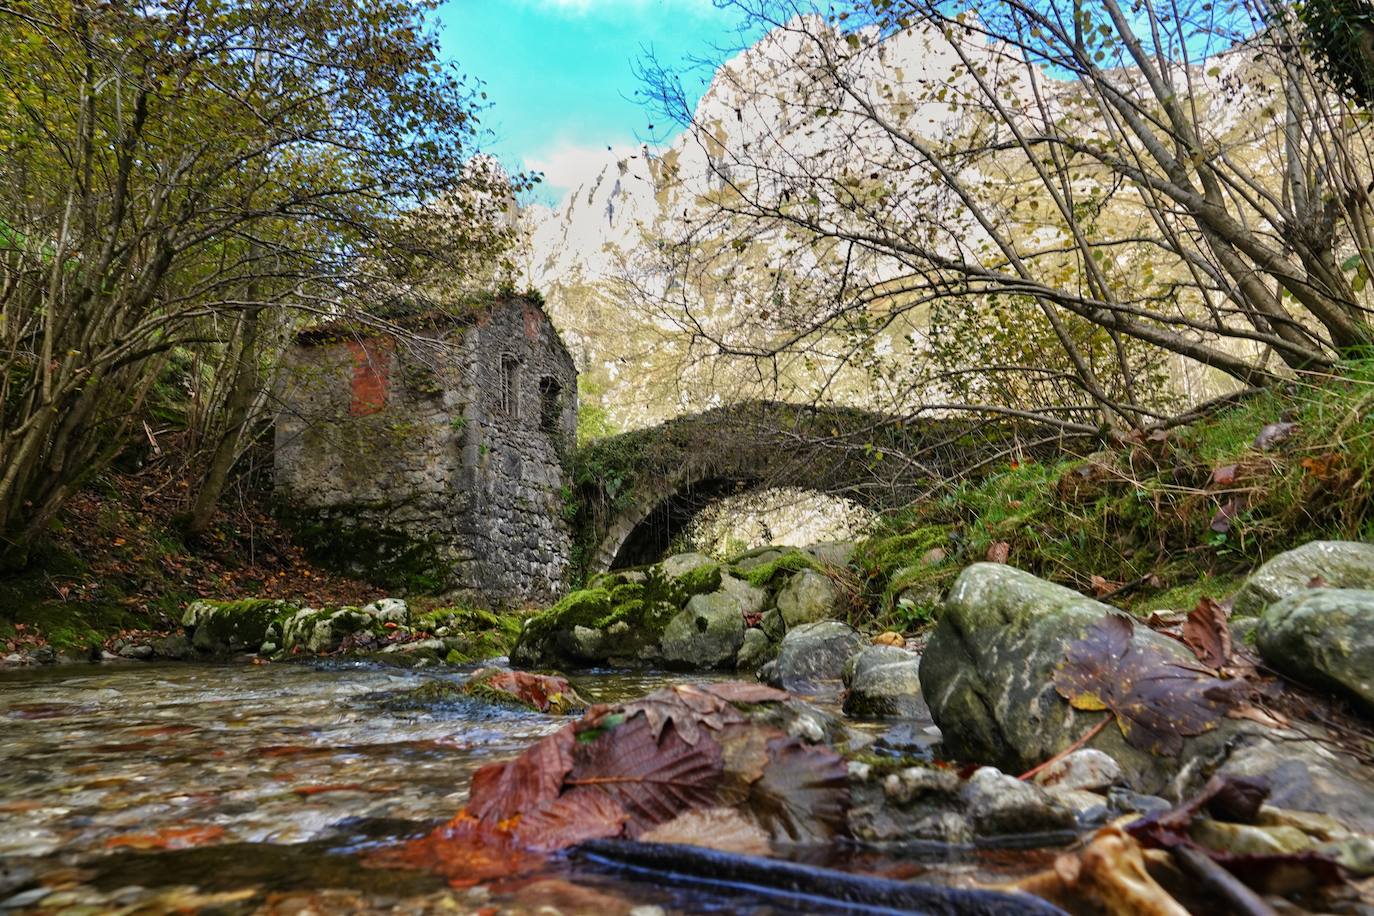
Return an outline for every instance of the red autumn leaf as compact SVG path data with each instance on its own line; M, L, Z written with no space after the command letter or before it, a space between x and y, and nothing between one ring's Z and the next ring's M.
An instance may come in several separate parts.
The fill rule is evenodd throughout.
M591 787L571 789L560 797L529 814L521 816L513 832L516 841L526 848L536 851L549 852L557 851L588 840L612 837L620 835L629 817L623 806L606 792Z
M1189 614L1182 627L1181 640L1192 649L1202 663L1210 668L1220 669L1229 662L1232 652L1232 642L1227 613L1223 606L1213 599L1204 596Z
M711 739L700 739L693 745L685 741L675 725L666 725L656 740L648 716L640 712L628 717L624 723L601 735L588 744L578 744L574 752L576 761L564 784L570 787L593 787L617 801L628 814L627 833L633 836L676 817L680 812L696 807L707 807L714 801L723 773L722 749Z
M1090 585L1095 596L1101 598L1113 593L1120 587L1119 583L1112 582L1099 575L1092 575L1090 578Z
M568 726L534 744L513 761L481 767L473 774L467 810L476 818L486 821L501 821L543 805L559 795L565 777L573 767L574 728Z
M718 732L725 726L745 721L744 716L733 706L735 702L752 702L746 699L729 699L732 690L739 697L756 696L762 699L753 702L768 702L782 692L760 685L741 685L733 688L720 685L715 689L690 685L680 685L659 690L619 708L626 718L641 712L648 721L654 738L658 739L667 723L673 722L682 740L693 746L699 741L701 726Z
M565 699L575 695L570 683L563 677L502 669L479 669L472 676L468 683L506 694L523 705L547 712L553 700L560 697Z
M761 684L738 681L727 681L701 685L700 689L730 703L751 704L785 701L791 697L787 692Z
M145 834L123 834L108 838L104 844L106 848L128 847L138 849L181 849L197 847L211 843L223 837L225 831L223 827L211 825L184 827L171 827Z
M461 814L428 835L393 848L378 851L368 856L369 863L381 867L401 867L422 868L438 872L455 888L470 887L488 881L534 870L545 864L545 857L525 849L516 841L510 830L493 822L481 821L466 813Z
M1238 684L1183 665L1153 644L1134 641L1134 621L1121 614L1109 614L1089 626L1081 639L1071 642L1053 678L1057 691L1077 709L1113 712L1127 742L1138 749L1165 756L1175 756L1182 748L1184 738L1211 730L1228 710L1237 705L1243 694Z
M994 563L1000 563L1004 564L1008 562L1010 551L1010 544L1004 541L1000 541L992 544L988 549L986 555L986 561Z

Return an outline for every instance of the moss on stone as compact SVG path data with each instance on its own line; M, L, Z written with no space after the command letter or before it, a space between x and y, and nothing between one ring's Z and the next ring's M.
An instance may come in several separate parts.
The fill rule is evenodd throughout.
M775 584L775 580L805 569L819 570L820 566L814 558L800 550L790 550L773 560L747 571L739 571L738 575L744 578L754 587L769 588Z
M675 584L689 597L698 594L706 594L716 591L720 587L722 571L719 564L711 563L693 569L674 579Z
M571 631L575 626L594 627L598 621L610 614L613 605L610 592L603 588L577 590L566 596L547 611L527 619L521 634L521 642L537 642L558 631Z
M297 608L280 600L270 599L241 599L233 601L198 601L189 605L183 619L183 624L194 629L193 644L202 651L219 651L241 649L257 649L263 642L270 627L277 622L283 624L297 613Z

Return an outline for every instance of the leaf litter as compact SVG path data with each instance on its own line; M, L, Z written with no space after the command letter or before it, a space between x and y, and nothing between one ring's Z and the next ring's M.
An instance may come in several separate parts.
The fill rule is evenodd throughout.
M468 806L428 836L373 855L374 864L434 869L457 888L536 871L548 855L588 840L619 837L710 846L731 851L766 852L773 842L812 842L830 839L842 831L849 802L846 762L832 749L791 738L777 728L751 721L742 707L787 701L788 693L756 684L730 682L665 688L626 704L592 706L581 718L531 746L513 760L480 768L473 776Z

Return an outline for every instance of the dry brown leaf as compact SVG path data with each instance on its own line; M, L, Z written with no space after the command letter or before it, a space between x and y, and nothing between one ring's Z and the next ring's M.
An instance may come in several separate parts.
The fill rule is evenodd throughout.
M1006 564L1008 562L1010 551L1010 544L1004 541L1000 541L992 544L988 549L985 559L989 562Z
M1181 640L1191 648L1202 663L1213 669L1221 669L1227 665L1232 656L1232 641L1226 609L1214 599L1203 597L1189 614L1182 627Z
M642 835L640 839L645 842L681 844L706 847L732 853L755 855L767 855L771 850L768 834L733 808L710 808L688 811Z

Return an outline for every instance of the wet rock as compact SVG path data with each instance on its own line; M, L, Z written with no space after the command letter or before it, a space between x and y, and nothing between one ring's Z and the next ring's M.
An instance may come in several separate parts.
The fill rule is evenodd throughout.
M759 628L752 627L745 630L742 643L736 658L736 670L749 672L756 671L760 668L776 654L777 648L776 644Z
M1088 626L1119 610L1004 564L978 563L965 568L952 587L939 622L923 654L920 673L923 694L942 733L947 754L954 759L989 763L1009 772L1023 772L1062 751L1107 714L1074 710L1056 691L1052 679L1068 645L1083 635ZM1242 730L1237 720L1223 720L1214 730L1186 740L1178 758L1159 757L1127 745L1118 727L1106 727L1090 744L1117 760L1127 785L1137 791L1182 795L1196 786L1206 767L1224 759L1229 741ZM1196 659L1182 643L1138 626L1132 638L1188 665Z
M841 719L807 702L793 698L779 703L770 703L750 712L750 721L775 727L789 735L811 743L837 745L846 743L850 738L849 730Z
M769 682L786 690L808 692L823 686L824 682L831 681L837 689L846 659L865 644L862 635L849 625L836 621L822 621L804 624L789 630L781 642L777 659L772 664Z
M1080 827L1099 825L1110 819L1111 809L1105 796L1086 790L1053 788L1045 790L1054 803L1071 811Z
M406 602L397 598L384 598L364 606L361 610L379 623L394 623L400 626L409 626L411 621L410 611Z
M784 625L788 630L801 625L835 617L838 605L838 592L833 582L823 574L807 568L793 574L778 594L776 604Z
M847 659L842 670L842 681L846 687L851 686L857 670L887 663L904 661L919 657L900 647L881 644L874 644L861 649Z
M1296 680L1343 691L1369 709L1374 709L1374 590L1317 588L1294 593L1271 604L1264 610L1257 629L1256 643L1265 662L1278 671Z
M1248 577L1233 600L1233 613L1238 616L1259 615L1268 605L1288 596L1306 590L1316 578L1326 587L1344 589L1374 589L1374 544L1343 541L1312 541L1300 547L1279 554L1261 566Z
M738 603L729 593L718 592L706 595L698 594L689 599L684 610L669 621L660 640L660 650L665 661L671 666L696 670L725 667L734 662L743 643L746 627Z
M843 705L844 712L848 715L867 718L915 718L930 719L929 710L922 696L919 676L920 656L899 650L906 657L898 659L889 657L880 661L875 650L894 647L871 647L860 654Z
M1173 807L1172 803L1165 799L1158 796L1139 793L1124 788L1114 787L1108 791L1107 796L1108 801L1112 808L1118 811L1146 815L1161 813Z
M1056 803L1050 795L1037 786L1024 782L991 767L981 767L971 775L961 790L961 798L966 806L966 813L979 836L995 836L1053 831L1073 828L1077 822L1072 811Z
M139 660L149 660L154 656L155 652L153 646L145 643L126 643L118 649L117 653L120 657L125 658Z
M883 790L886 797L894 803L904 805L920 800L938 799L951 800L958 796L961 788L961 781L953 771L931 767L909 767L887 775L883 783Z
M1267 734L1246 735L1218 770L1220 774L1263 778L1270 787L1269 806L1291 810L1328 814L1355 832L1374 834L1374 794L1369 788L1374 782L1374 773L1343 754L1339 755L1324 745L1292 732L1274 731Z
M1111 756L1093 748L1083 748L1064 757L1039 772L1034 778L1035 783L1043 787L1070 790L1104 791L1121 781L1122 773L1119 764Z
M319 654L337 650L345 637L372 628L374 618L357 608L345 607L333 610L302 609L281 622L281 636L280 645L287 651L298 647L307 652Z

